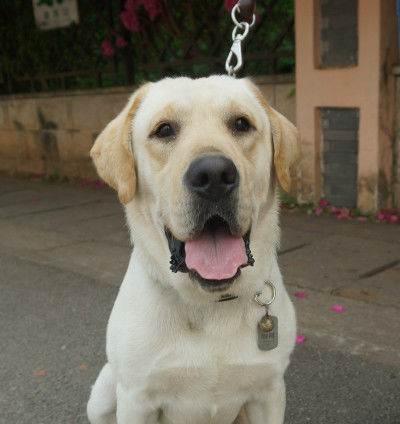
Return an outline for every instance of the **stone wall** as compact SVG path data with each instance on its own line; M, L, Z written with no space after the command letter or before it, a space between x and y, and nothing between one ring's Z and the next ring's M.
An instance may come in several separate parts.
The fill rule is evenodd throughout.
M28 95L0 96L0 172L12 175L42 175L75 178L93 179L97 178L89 156L90 149L97 136L110 120L117 115L124 105L133 89L132 87ZM267 76L254 79L272 105L291 120L295 122L295 91L293 76Z

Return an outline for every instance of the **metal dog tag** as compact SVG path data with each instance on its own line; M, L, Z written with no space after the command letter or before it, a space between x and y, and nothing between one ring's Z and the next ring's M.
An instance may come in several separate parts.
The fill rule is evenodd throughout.
M257 328L257 340L258 348L263 351L268 351L272 350L276 348L278 344L278 318L274 316L268 315L268 311L261 319L258 323Z

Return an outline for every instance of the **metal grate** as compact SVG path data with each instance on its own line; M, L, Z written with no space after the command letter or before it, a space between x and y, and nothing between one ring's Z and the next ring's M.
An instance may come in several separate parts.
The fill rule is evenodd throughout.
M357 203L358 137L359 119L359 110L355 108L354 109L340 108L321 108L320 112L321 119L323 154L323 177L324 197L330 201L333 205L341 207L355 207Z
M319 48L320 56L320 66L323 68L348 67L357 65L358 59L358 0L319 0L320 10L319 24L320 32Z

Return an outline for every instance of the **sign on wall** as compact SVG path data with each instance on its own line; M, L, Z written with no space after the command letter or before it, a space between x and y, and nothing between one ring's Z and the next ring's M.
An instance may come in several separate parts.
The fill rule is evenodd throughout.
M79 17L77 0L32 0L35 19L38 29L45 30L70 26L72 23L79 24Z

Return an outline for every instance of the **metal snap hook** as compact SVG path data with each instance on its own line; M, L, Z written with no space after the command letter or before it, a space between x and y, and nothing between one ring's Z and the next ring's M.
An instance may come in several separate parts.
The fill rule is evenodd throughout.
M225 68L229 75L233 75L239 70L240 70L243 65L242 55L241 44L241 40L239 39L235 39L232 45L228 56L226 62ZM233 60L235 60L236 64L234 65L232 64Z

